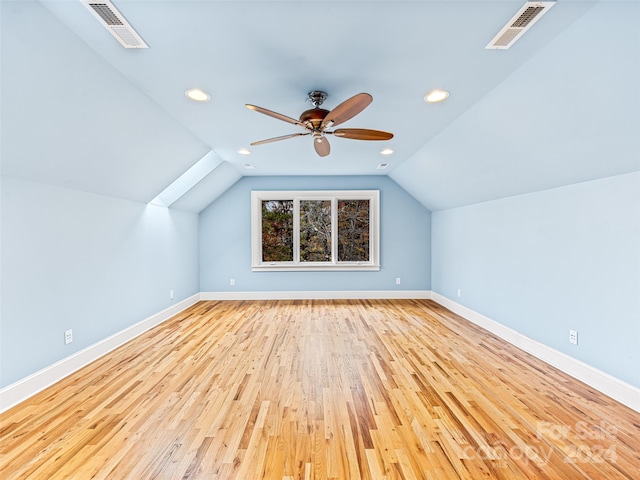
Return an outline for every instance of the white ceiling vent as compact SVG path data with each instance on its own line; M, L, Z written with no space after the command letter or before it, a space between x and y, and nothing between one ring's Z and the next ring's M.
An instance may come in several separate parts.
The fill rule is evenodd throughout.
M555 3L555 1L545 1L541 2L527 2L500 31L485 48L488 49L509 49L521 35L525 32L551 8Z
M127 21L124 17L115 7L110 1L80 0L82 4L91 11L94 15L125 48L148 48L148 46L140 36Z

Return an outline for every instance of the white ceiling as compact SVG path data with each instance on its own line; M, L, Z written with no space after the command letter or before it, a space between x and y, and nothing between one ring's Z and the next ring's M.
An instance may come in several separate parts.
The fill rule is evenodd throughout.
M124 50L79 1L2 1L2 174L147 203L211 149L224 162L173 206L199 212L242 175L359 175L388 174L429 209L437 210L640 170L640 3L634 0L594 2L561 0L509 50L485 50L486 44L525 2L521 1L209 1L117 0L113 2L151 48ZM360 91L374 96L372 105L342 126L388 130L396 135L390 142L367 142L330 137L333 153L324 159L315 154L309 136L253 147L251 156L238 155L237 150L256 140L302 131L297 127L246 109L247 102L294 117L310 107L306 94L315 88L329 93L324 107L330 109ZM421 98L434 87L445 87L452 95L442 104L428 105ZM200 86L212 95L212 101L200 105L185 98L185 89ZM379 155L384 146L396 150L392 157ZM391 165L385 170L375 170L381 161ZM241 167L246 161L256 166L252 171Z

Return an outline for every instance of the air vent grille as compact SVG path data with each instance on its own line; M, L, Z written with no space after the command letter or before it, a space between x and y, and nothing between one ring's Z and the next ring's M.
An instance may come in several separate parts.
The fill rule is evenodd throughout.
M528 7L526 9L517 19L511 26L513 28L523 28L529 25L538 14L545 10L545 7L539 6L534 6Z
M509 49L520 37L526 31L548 11L555 3L555 1L548 2L527 2L507 23L485 48L488 49Z
M122 23L117 16L106 4L102 3L90 3L89 5L97 14L107 25L122 25Z
M507 29L498 39L493 41L493 48L508 48L510 45L521 32L519 29Z
M119 11L115 7L110 1L101 1L81 0L82 4L93 13L121 45L127 48L147 48L149 47Z

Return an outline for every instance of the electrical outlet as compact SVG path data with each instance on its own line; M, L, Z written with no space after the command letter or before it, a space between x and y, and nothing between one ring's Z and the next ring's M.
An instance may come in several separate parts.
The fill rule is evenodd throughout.
M577 345L578 343L578 332L574 330L569 330L569 342L572 344Z
M462 296L461 289L457 289L457 297L460 298Z
M234 278L231 278L229 282L230 286L235 286L236 283Z
M73 340L73 332L70 328L70 330L65 331L65 344L68 344L72 342Z
M174 299L174 290L170 290L169 295L169 299L172 300Z
M396 277L395 281L396 285L400 285L401 283L401 277Z

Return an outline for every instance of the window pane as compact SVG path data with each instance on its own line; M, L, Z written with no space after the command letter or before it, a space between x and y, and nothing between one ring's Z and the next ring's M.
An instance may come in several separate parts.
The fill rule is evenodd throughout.
M331 200L304 200L300 202L300 262L327 262L331 261Z
M370 258L369 247L369 231L370 217L369 200L338 200L338 261L356 262L357 261L368 262Z
M268 200L262 202L262 260L266 262L293 261L293 200Z
M306 191L251 191L251 269L255 271L380 271L379 256L380 252L379 233L380 195L378 190L310 190Z

